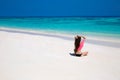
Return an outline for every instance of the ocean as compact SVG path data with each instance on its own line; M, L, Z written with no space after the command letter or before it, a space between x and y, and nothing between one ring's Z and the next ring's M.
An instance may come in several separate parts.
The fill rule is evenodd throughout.
M5 28L12 28L19 29L40 31L44 31L50 33L60 33L64 34L81 35L98 36L111 37L120 38L120 17L23 17L19 18L0 18L0 27Z

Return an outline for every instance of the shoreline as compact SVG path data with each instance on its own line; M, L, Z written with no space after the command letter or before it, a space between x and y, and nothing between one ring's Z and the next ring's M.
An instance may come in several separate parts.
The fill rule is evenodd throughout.
M60 35L65 35L69 36L72 35L72 36L80 34L85 36L89 36L90 38L93 37L91 38L95 37L96 39L96 37L100 39L101 38L107 38L111 39L115 38L116 39L120 39L120 34L118 33L112 33L114 34L110 33L109 34L107 33L104 34L104 31L103 33L91 32L82 32L81 30L81 33L75 32L65 31L53 30L45 29L47 30L41 29L43 30L38 29L34 29L30 28L31 29L27 28L19 28L13 27L9 27L5 26L7 27L1 26L0 27L0 28L4 29L8 29L11 30L9 29L13 30L17 30L20 31L18 30L23 31L27 31L31 32L29 31L34 32L41 33L39 32L46 33L50 34L48 33L53 34L55 34L53 33Z
M15 33L19 33L32 35L41 36L54 37L63 39L68 40L74 40L74 36L75 36L77 35L70 34L56 33L50 32L52 33L44 31L40 30L42 31L30 30L28 30L24 29L26 30L20 29L6 28L0 27L0 31L8 32ZM108 46L118 48L120 48L120 39L116 38L109 37L105 38L107 37L102 37L90 36L86 36L88 35L84 36L88 38L87 39L86 43L94 44L99 45Z

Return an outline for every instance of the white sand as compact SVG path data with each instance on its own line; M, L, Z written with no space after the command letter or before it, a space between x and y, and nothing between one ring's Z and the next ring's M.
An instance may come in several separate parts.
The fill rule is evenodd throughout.
M89 52L88 56L84 57L78 57L72 56L68 53L73 53L74 45L73 46L74 40L69 40L61 38L55 37L28 34L0 31L0 80L120 80L120 48L108 46L94 44L89 43L85 43L83 50L88 50Z

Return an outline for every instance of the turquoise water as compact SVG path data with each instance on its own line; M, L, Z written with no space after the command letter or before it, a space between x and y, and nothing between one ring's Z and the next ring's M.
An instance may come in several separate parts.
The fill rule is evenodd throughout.
M33 17L31 18L0 18L0 27L11 28L24 29L37 30L41 30L49 32L53 32L54 34L54 32L70 34L80 34L87 35L102 36L106 36L119 37L120 39L120 17Z

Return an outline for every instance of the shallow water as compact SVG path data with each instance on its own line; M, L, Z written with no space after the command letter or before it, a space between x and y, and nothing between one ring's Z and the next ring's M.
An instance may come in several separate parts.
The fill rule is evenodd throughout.
M34 30L38 30L38 31L40 30L55 33L53 32L57 33L61 33L72 34L76 35L77 34L81 35L82 33L82 35L99 36L113 37L120 38L120 17L25 17L27 18L21 17L23 18L0 18L0 27L9 28L25 29Z

